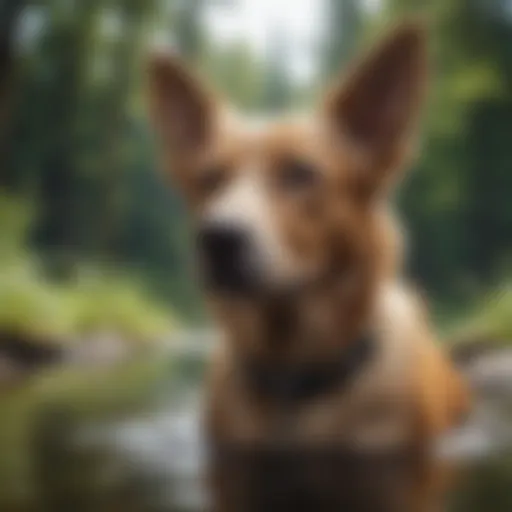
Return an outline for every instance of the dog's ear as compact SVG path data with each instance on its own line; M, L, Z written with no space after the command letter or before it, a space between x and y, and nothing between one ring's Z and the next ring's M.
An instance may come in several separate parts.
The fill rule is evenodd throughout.
M365 186L374 189L381 185L395 168L402 164L407 151L425 88L427 63L426 38L425 31L422 25L415 23L407 23L396 28L387 38L356 65L346 79L334 87L325 104L329 125L347 140L359 151L364 167Z
M149 104L152 121L159 137L167 152L178 162L192 156L206 146L212 134L215 117L215 102L213 96L202 87L200 82L192 75L178 59L169 55L160 53L152 56L149 63Z

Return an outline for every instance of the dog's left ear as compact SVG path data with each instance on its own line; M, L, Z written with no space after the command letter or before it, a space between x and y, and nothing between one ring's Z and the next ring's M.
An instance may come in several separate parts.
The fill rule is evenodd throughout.
M338 85L327 98L326 109L329 125L335 131L337 136L343 136L358 152L361 158L363 168L361 172L365 187L371 191L379 188L386 183L394 170L402 164L410 146L414 125L419 112L425 87L427 62L426 37L424 28L416 23L407 23L397 28L349 73L347 80Z
M216 116L216 103L212 94L204 88L202 82L175 57L165 54L155 54L149 61L149 98L151 119L166 150L174 160L179 162L201 151L210 141Z

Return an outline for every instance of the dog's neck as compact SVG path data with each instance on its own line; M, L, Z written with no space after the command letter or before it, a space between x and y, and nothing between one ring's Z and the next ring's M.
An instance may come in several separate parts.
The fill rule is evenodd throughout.
M367 329L375 296L375 284L369 281L347 296L346 291L341 289L339 279L333 278L321 286L312 290L305 290L291 295L278 297L268 297L242 304L238 303L220 309L220 320L226 331L233 351L246 359L266 360L284 363L324 361L339 353L341 349L355 340Z

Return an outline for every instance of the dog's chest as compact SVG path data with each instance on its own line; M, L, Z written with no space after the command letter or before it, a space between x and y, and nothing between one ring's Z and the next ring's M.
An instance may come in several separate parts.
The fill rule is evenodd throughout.
M238 417L234 424L233 437L216 445L217 453L213 468L219 483L218 489L227 503L225 510L253 512L298 512L302 511L335 512L342 510L356 510L362 512L403 512L409 509L407 505L413 469L408 448L407 416L405 404L386 394L392 390L381 390L381 394L367 395L365 380L343 399L338 395L296 408L276 407L261 417L258 411L246 409L247 416ZM243 429L246 437L239 437Z
M249 414L239 423L234 423L233 437L214 446L216 451L213 470L218 482L218 489L226 503L225 511L268 512L338 512L342 510L356 510L362 512L403 512L409 509L407 503L414 463L409 458L405 410L395 404L376 401L361 402L355 389L351 402L340 407L335 398L293 410L286 407L265 414L263 419L254 411L245 410Z
M277 400L257 400L251 392L235 381L235 374L222 395L223 400L218 403L221 419L212 433L215 456L213 468L218 480L217 488L227 502L226 510L254 512L271 511L303 511L332 512L342 510L356 510L372 512L392 512L409 510L404 501L408 499L414 462L408 459L412 430L411 397L415 351L410 325L396 313L407 311L396 307L396 302L380 317L377 352L348 385L303 402L293 403Z
M281 440L298 442L324 441L350 443L365 447L378 449L401 445L408 440L409 432L411 399L409 393L411 387L410 360L412 353L399 346L400 340L392 342L383 338L379 343L375 356L347 386L307 400L289 403L286 398L260 401L251 394L251 390L234 384L223 405L222 435L237 440L278 442Z

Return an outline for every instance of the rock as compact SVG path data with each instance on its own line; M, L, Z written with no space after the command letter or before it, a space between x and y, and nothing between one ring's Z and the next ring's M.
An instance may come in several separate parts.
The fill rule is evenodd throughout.
M107 331L88 336L72 343L66 353L66 361L73 364L92 366L109 366L125 359L131 354L131 348L124 338L115 333Z

